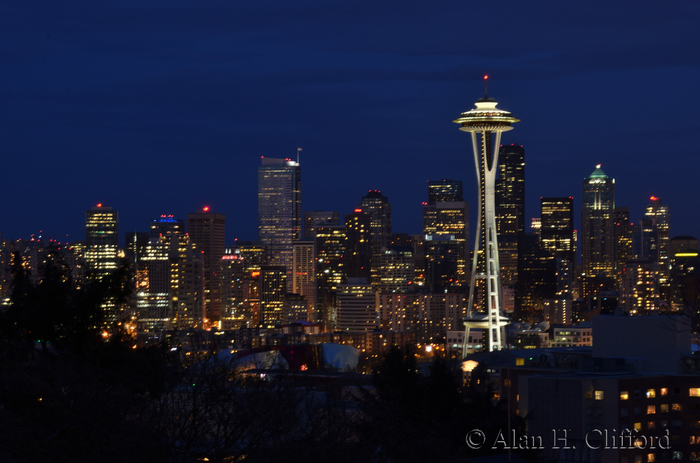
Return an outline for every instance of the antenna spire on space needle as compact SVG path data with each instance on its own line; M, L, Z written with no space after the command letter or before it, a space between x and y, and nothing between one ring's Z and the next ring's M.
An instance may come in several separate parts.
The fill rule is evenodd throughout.
M470 328L485 328L488 338L488 351L498 350L504 347L504 328L508 323L508 319L503 317L501 309L501 293L500 270L495 213L495 185L501 136L502 132L513 130L512 124L519 121L510 112L496 108L498 102L488 97L487 88L488 76L484 75L485 95L475 103L475 108L463 113L454 122L460 125L460 130L471 133L473 153L479 187L479 210L472 268L464 338L463 357L466 357ZM483 287L481 302L475 304L475 291L477 284Z

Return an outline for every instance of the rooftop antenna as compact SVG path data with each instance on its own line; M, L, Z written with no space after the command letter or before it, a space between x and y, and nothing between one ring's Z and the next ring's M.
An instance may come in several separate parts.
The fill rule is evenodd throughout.
M488 75L486 75L484 76L485 90L485 99L488 99Z
M299 146L297 149L297 164L299 164L299 155L302 150L301 146L300 148Z

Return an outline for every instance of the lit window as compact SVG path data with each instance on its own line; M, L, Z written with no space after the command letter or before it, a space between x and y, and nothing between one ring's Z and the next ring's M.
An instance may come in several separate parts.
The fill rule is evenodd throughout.
M655 398L656 396L656 394L655 389L648 389L646 393L646 397L649 398Z
M690 396L693 397L700 397L700 388L690 388L689 393Z
M669 408L668 404L661 404L660 407L660 412L663 413L667 413L669 409Z
M651 430L655 429L655 422L653 421L649 421L647 425L647 429Z
M647 462L651 463L656 462L655 454L653 453L649 453L647 456Z
M642 427L641 422L635 422L634 425L634 429L637 431L641 431Z
M660 395L663 396L667 396L668 394L668 388L660 388ZM698 390L700 394L700 389L698 389ZM692 393L691 394L692 396Z
M648 405L647 408L647 414L654 414L656 413L656 409L655 405Z
M682 411L682 407L681 404L677 403L673 403L672 406L672 411L677 412L678 412Z
M628 391L623 391L621 392L620 393L620 400L627 400L629 399L629 395Z
M595 400L603 400L604 398L604 392L605 391L597 390L594 392Z

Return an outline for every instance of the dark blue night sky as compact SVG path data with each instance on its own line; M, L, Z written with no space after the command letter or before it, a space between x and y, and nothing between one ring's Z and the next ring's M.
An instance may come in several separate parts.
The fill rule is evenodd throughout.
M312 1L127 1L111 2L65 1L5 2L0 8L0 230L5 238L25 238L34 232L71 241L84 239L84 212L99 201L120 211L120 232L148 229L149 221L164 213L182 218L206 205L227 216L227 239L257 239L257 168L261 157L294 157L298 146L302 147L303 209L351 212L368 189L379 189L391 199L395 232L421 232L421 202L427 199L427 180L446 178L463 180L473 216L476 209L476 186L470 138L451 122L483 95L483 74L489 74L489 94L521 121L502 141L526 146L526 217L538 216L540 196L574 196L580 219L581 181L599 164L617 183L617 206L630 206L633 220L641 216L651 194L660 197L671 209L671 235L700 235L697 186L700 169L700 42L697 35L700 1L663 2L601 1L478 2Z

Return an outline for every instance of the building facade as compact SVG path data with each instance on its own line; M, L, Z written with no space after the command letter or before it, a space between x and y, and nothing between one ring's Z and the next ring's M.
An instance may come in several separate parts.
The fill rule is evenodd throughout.
M270 265L285 267L287 272L287 283L291 292L292 279L293 242L301 238L302 219L301 208L301 171L299 163L289 159L263 158L261 165L258 169L258 240L268 246L268 260Z

